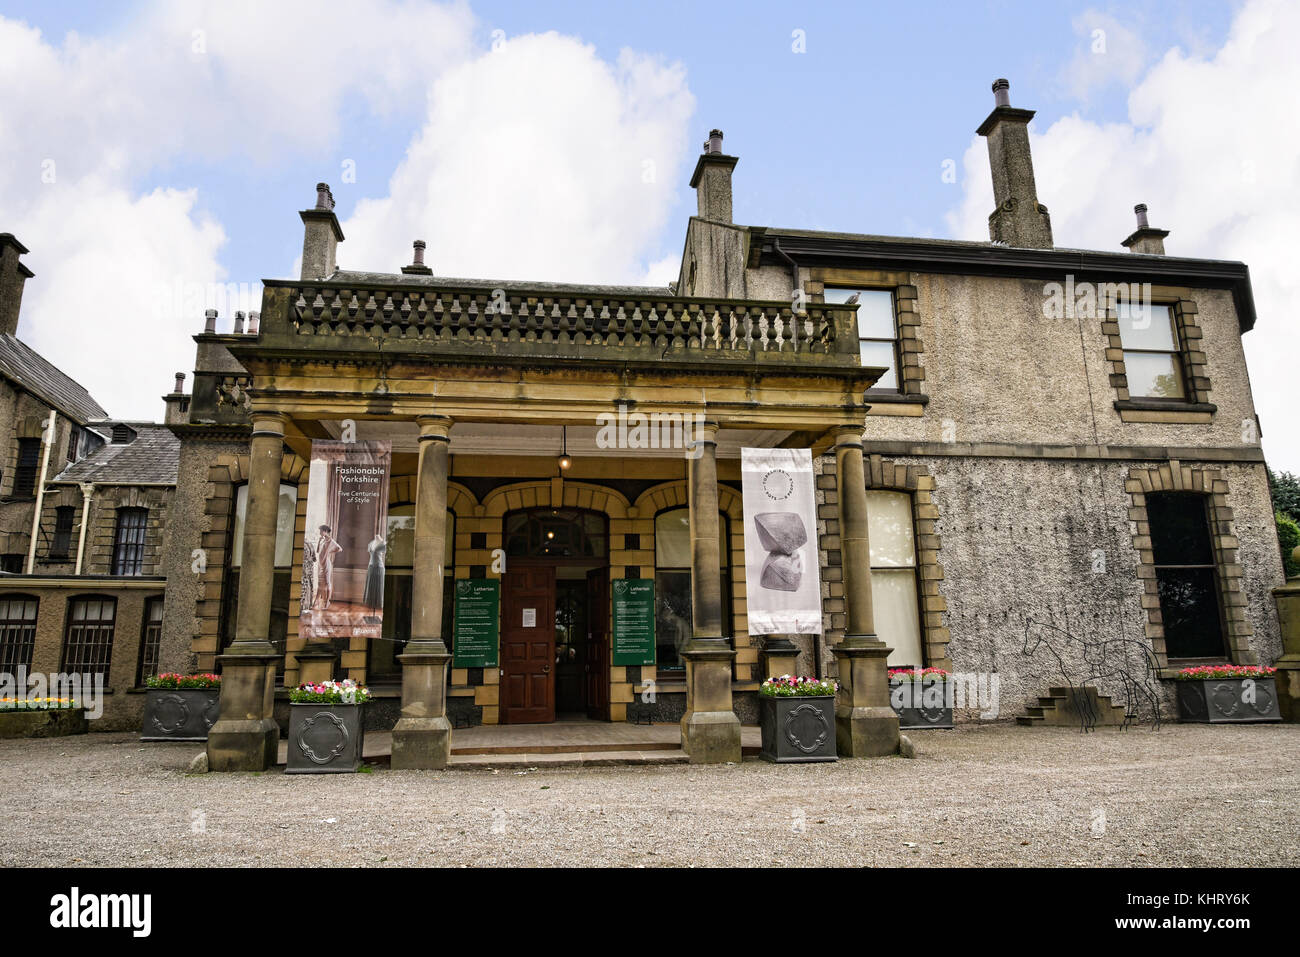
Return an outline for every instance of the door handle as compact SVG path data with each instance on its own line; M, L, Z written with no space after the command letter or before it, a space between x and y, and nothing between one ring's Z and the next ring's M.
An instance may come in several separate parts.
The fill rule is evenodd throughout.
M543 673L549 673L550 669L550 667L549 663L545 665L542 667Z

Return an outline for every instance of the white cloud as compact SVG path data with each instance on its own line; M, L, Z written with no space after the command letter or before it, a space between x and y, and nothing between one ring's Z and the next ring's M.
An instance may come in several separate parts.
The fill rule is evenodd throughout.
M1273 466L1300 472L1300 416L1295 415L1295 356L1300 353L1300 327L1290 320L1300 300L1300 272L1294 268L1294 250L1300 223L1300 125L1290 119L1289 95L1300 87L1300 59L1294 55L1295 38L1300 35L1300 6L1276 0L1255 0L1241 8L1221 49L1200 57L1172 48L1139 81L1130 94L1128 122L1101 124L1071 114L1031 138L1039 198L1050 209L1057 246L1115 250L1133 228L1132 205L1147 202L1153 224L1171 230L1166 246L1168 254L1244 261L1250 266L1258 316L1258 327L1244 338L1256 404L1264 427L1264 447ZM964 154L963 200L946 218L951 236L987 240L987 216L993 208L986 145L976 138Z
M1095 91L1117 84L1130 85L1136 80L1147 63L1146 47L1137 30L1126 25L1107 13L1089 9L1072 18L1072 28L1080 40L1073 57L1062 72L1060 81L1069 95L1086 102Z
M348 238L338 253L343 267L391 271L410 261L412 239L428 242L427 261L438 275L514 279L627 282L665 273L661 262L652 268L642 258L662 226L677 187L693 101L682 68L625 50L613 64L600 60L594 49L572 38L550 33L510 38L504 45L443 74L433 85L427 119L392 178L386 197L361 201L343 228Z

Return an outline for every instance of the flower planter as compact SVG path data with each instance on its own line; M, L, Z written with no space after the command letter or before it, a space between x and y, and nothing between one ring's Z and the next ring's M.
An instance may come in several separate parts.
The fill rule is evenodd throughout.
M219 688L151 688L147 689L141 741L204 741L218 716L220 692Z
M364 704L314 703L291 703L286 773L349 773L357 771L362 761L364 733Z
M84 710L80 708L58 708L54 709L8 710L0 711L0 738L45 738L88 733L88 725Z
M898 715L900 730L910 730L934 728L943 729L953 729L952 696L953 689L950 680L927 680L890 679L890 704Z
M1178 713L1180 722L1205 723L1251 723L1281 721L1274 677L1256 677L1252 678L1209 678L1198 680L1179 680L1175 682Z
M761 758L776 763L804 763L837 761L834 705L835 695L811 696L778 696L760 695Z

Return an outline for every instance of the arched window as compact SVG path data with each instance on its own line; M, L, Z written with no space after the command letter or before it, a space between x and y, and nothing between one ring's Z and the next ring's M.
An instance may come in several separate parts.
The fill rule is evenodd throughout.
M655 600L657 667L661 673L684 673L684 663L680 653L693 632L691 574L692 554L689 526L689 507L678 507L658 513L655 518ZM731 637L733 626L729 521L726 514L720 512L722 630L725 637Z
M116 599L110 596L89 595L70 598L65 633L61 671L68 674L102 675L107 683L110 667L115 627Z
M383 622L381 639L368 641L366 681L393 679L401 675L401 664L397 661L411 635L415 522L415 504L399 503L388 506L387 522ZM444 584L442 618L443 640L450 648L451 634L453 582L455 570L455 541L456 517L452 509L447 509L444 555Z
M867 501L873 609L876 634L892 649L887 661L890 667L925 667L921 636L917 576L918 572L911 495L905 492L868 489Z
M20 668L30 669L34 647L36 625L39 601L36 597L25 595L7 595L0 598L0 673L16 674Z
M566 508L557 509L541 507L507 513L504 522L505 548L507 557L603 559L607 556L608 540L605 516L598 512Z
M288 627L291 580L298 491L296 484L282 483L279 487L272 596L272 609L269 639L277 649L283 653ZM222 623L222 647L226 647L234 640L237 617L239 584L247 506L248 486L244 484L236 487L234 509L229 550L230 560L227 568Z

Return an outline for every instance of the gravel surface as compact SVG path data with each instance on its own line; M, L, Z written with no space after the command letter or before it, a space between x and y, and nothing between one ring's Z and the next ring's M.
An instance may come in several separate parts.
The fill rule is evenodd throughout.
M912 734L920 757L839 761L835 764L775 766L749 758L740 765L396 772L383 768L357 775L186 774L198 744L142 744L129 734L103 734L48 740L0 741L0 864L7 865L559 865L764 865L811 858L791 842L817 841L816 862L843 865L1296 866L1300 859L1300 726L1169 726L1160 731L1101 729L1086 737L1073 730L995 724Z

